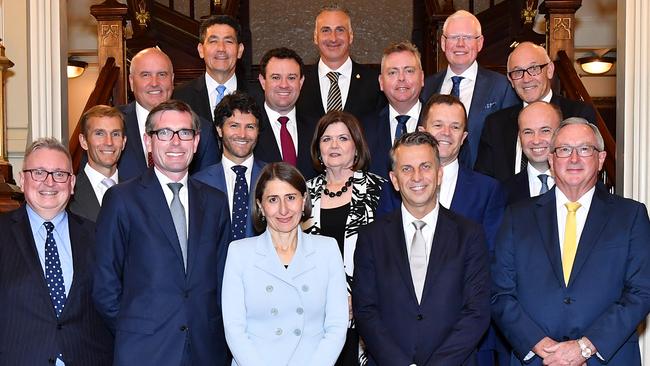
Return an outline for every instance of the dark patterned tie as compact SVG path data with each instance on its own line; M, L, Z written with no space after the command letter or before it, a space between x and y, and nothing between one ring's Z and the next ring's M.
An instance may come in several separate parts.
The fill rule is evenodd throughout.
M249 192L245 174L247 167L240 165L236 165L231 168L236 174L236 179L234 189L232 211L232 239L235 240L247 237L246 236L246 227L247 225Z
M521 155L520 168L520 172L523 171L525 171L527 168L528 163L528 159L526 155L522 152Z
M170 210L180 246L181 252L183 259L184 268L187 268L187 242L188 238L187 231L187 224L184 207L180 201L179 192L183 185L182 183L175 182L177 183L167 183L168 187L172 190L173 196L170 206Z
M65 288L60 259L56 242L53 235L54 226L52 222L46 221L43 225L45 226L47 233L45 247L45 277L47 286L50 294L51 300L57 316L58 318L60 316L64 308L66 300Z
M280 139L281 143L282 157L283 161L292 165L296 167L297 160L294 142L288 130L287 125L289 118L285 116L280 116L277 121L281 124L280 133Z
M328 72L326 75L330 82L330 87L328 92L327 103L327 108L326 112L334 110L338 111L342 110L342 98L340 88L338 82L339 77L341 74L337 72Z
M397 127L395 133L395 141L403 134L407 133L407 128L406 124L410 117L407 115L400 115L396 116L397 123Z
M149 168L154 167L154 163L152 154L153 153L149 152L147 154L147 167Z
M460 84L464 77L458 76L452 76L451 79L453 84L452 87L450 95L452 95L458 98L459 98L460 90Z
M545 193L549 191L548 181L548 177L550 177L546 174L541 174L537 176L539 177L538 178L541 182L541 188L539 193L540 195Z

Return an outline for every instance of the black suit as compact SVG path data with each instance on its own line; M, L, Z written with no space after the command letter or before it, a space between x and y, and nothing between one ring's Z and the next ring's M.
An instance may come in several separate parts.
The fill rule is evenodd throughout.
M3 234L0 240L0 310L0 365L45 365L54 360L59 352L63 354L66 365L112 365L113 339L108 329L94 307L91 296L92 278L92 270L94 263L95 227L93 223L73 214L68 214L68 222L74 269L73 280L67 298L64 310L59 318L56 317L44 277L25 205L0 217L0 230Z
M310 149L315 130L315 125L313 121L300 114L297 108L296 115L297 133L298 137L297 146L297 168L307 180L317 175L312 165ZM260 130L257 143L254 152L255 157L267 163L282 161L281 149L277 142L269 120L268 113L263 109L261 114L263 119L260 122Z
M99 202L89 179L84 170L80 170L76 177L76 181L74 189L74 195L69 199L68 208L71 212L95 222L101 206Z
M352 61L352 70L349 90L343 110L354 115L359 119L372 112L386 102L379 88L378 76L379 74L378 70L364 66ZM305 80L297 103L298 109L309 113L309 117L316 121L325 114L321 94L320 83L318 75L318 63L305 67Z
M528 178L528 173L526 168L517 174L507 179L504 183L504 187L508 195L507 202L508 205L531 197Z
M480 172L498 179L503 182L515 174L514 170L516 155L516 149L518 134L518 116L524 105L520 104L495 112L487 117L480 140L477 160L474 169ZM565 119L571 117L583 117L593 124L595 121L595 112L592 107L582 102L569 100L553 92L551 103L559 106Z
M119 180L124 181L140 175L147 170L147 163L144 153L144 149L141 142L142 138L139 131L136 110L136 104L134 102L118 107L125 117L125 124L127 140L126 145L118 164ZM208 166L218 163L222 157L217 143L216 130L213 123L203 118L200 118L200 126L201 130L199 144L189 169L190 174L197 172Z

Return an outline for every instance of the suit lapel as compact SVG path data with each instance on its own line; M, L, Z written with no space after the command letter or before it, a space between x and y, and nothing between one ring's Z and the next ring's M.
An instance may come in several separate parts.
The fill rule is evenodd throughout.
M428 295L437 275L441 268L448 254L449 248L457 245L459 241L457 234L456 225L453 221L449 219L447 209L439 206L439 212L436 227L431 246L425 282L423 290L422 299L420 304L423 304Z
M296 252L288 268L289 275L293 279L315 268L315 265L311 259L315 251L311 242L306 240L305 239L305 234L300 230L298 230L298 244Z
M79 287L81 286L81 276L87 272L88 264L88 252L91 248L88 244L93 242L93 238L89 235L89 232L82 227L82 221L77 217L68 213L68 224L71 248L72 250L73 266L74 274L68 297L65 303L69 303L71 298L74 300L78 298ZM69 306L66 306L62 314L64 317Z
M536 205L534 213L540 233L542 242L550 262L553 271L559 283L563 286L565 285L564 281L558 232L557 225L557 215L555 201L555 192L553 187L553 193L546 194L542 196L536 201Z
M352 60L352 71L350 77L350 84L348 93L343 110L357 115L358 111L354 110L358 104L357 97L362 95L368 92L367 90L361 90L364 83L362 74L358 71L358 64Z
M392 145L392 138L390 126L390 117L389 106L387 105L380 111L379 116L379 126L374 127L379 129L378 138L378 144L380 147L380 151L384 151L388 152Z
M401 210L397 209L390 215L390 220L384 228L384 237L390 239L385 242L387 243L391 243L388 249L392 252L390 255L396 261L396 265L405 284L408 289L413 302L417 305L417 297L415 293L412 276L410 270L408 255L406 248L407 243L405 241Z
M258 156L262 156L269 161L282 161L281 153L275 138L269 118L267 113L263 110L262 116L263 118L262 128L261 128L256 149L257 150L263 152L260 154L255 154Z
M203 197L201 189L197 183L193 179L188 179L188 193L189 215L188 220L189 226L187 256L187 267L186 271L188 279L189 280L196 258L200 244L202 240L201 234L207 231L202 229L204 228L204 204L206 203Z
M444 69L444 70L440 72L433 75L432 78L432 89L433 93L431 94L441 93L441 89L446 75L447 69ZM422 102L424 103L428 102L426 100Z
M468 118L468 124L467 128L469 132L479 136L481 132L478 128L483 126L475 126L478 115L482 113L486 106L488 101L489 93L491 90L490 85L488 84L484 74L479 67L477 73L476 80L469 111ZM480 121L481 125L484 121Z
M506 154L506 161L511 162L509 168L510 170L514 168L514 166L516 155L516 150L518 135L518 115L523 107L521 104L509 110L510 116L504 121L503 136L505 143L504 149Z
M197 100L201 102L198 103L200 111L195 111L198 115L205 116L212 116L213 112L210 109L209 93L207 87L204 76L202 76L195 79L194 83L193 88L196 94Z
M258 257L255 264L256 267L284 282L293 286L293 283L288 271L284 268L273 246L272 240L268 230L261 235L256 237L256 253Z
M146 167L147 163L144 157L144 150L142 144L142 136L139 135L139 131L137 115L135 102L131 102L129 110L125 117L127 142L127 146L131 151L136 161L138 166L142 166Z
M454 189L454 193L449 209L455 212L463 212L460 208L464 206L465 202L472 201L468 196L476 192L476 189L471 187L473 183L471 180L471 176L469 176L462 165L459 165L458 175L457 176L456 185Z
M325 112L322 101L320 89L320 81L318 75L318 63L317 63L306 68L305 73L305 81L300 94L300 99L298 103L304 109L308 110L316 116L323 116Z

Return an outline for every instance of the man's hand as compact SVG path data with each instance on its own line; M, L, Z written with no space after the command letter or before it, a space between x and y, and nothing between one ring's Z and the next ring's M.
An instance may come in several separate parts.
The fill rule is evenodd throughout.
M533 348L532 351L538 356L543 359L544 359L550 355L545 349L555 345L559 343L548 337L545 337L537 343Z
M543 347L543 351L549 355L543 359L543 364L551 366L576 366L583 365L587 362L583 356L582 358L580 346L576 340L569 340L571 341L562 342L549 346Z

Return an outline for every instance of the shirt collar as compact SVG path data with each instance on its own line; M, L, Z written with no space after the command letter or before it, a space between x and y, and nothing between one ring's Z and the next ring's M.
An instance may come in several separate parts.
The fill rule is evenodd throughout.
M289 118L289 123L295 123L296 119L296 108L295 106L287 113L283 115L269 107L267 103L265 101L264 106L264 107L271 123L276 122L280 116L285 116Z
M477 76L478 70L478 64L476 60L464 71L464 72L459 75L457 75L452 71L450 66L447 67L447 72L445 78L446 81L450 81L452 76L461 76L466 79L473 81L475 81Z
M176 182L172 180L161 172L157 167L154 167L154 171L156 175L161 186L167 186L168 183L176 183ZM183 184L183 187L187 187L188 175L187 171L185 174L178 182Z
M595 186L594 186L584 194L576 201L581 204L581 208L585 208L588 213L593 196L595 192ZM556 186L555 193L556 201L556 207L563 207L566 203L571 202L560 189Z
M206 72L205 75L206 86L209 94L210 93L215 90L220 85L224 85L226 88L225 94L233 92L237 89L237 78L235 73L223 84L221 84L216 81Z
M536 177L540 175L541 174L547 174L550 178L551 176L550 169L547 169L544 171L543 172L538 170L533 166L529 162L527 165L527 172L529 176L533 176Z
M551 88L548 93L540 100L543 101L547 103L550 103L553 95L553 92ZM523 104L524 108L530 104L524 101L523 100Z
M136 101L135 103L136 109L136 114L138 122L138 124L142 124L144 126L147 116L148 118L149 111L141 105Z
M47 221L51 222L54 226L56 230L62 222L63 220L67 219L67 212L64 210L58 213L54 218L50 220L46 220L39 215L27 204L26 207L32 233L36 233L40 231L38 230L44 229L43 224Z
M413 120L417 122L419 118L422 105L422 103L418 100L414 105L414 106L405 114L409 116L411 120ZM393 106L389 104L389 117L391 121L395 119L396 116L401 115L394 108Z
M402 218L404 226L412 225L412 222L418 220L423 221L431 228L435 228L438 216L439 210L439 205L437 201L436 202L434 209L430 212L426 214L423 218L419 219L415 218L406 208L402 202L401 206L401 210Z
M113 175L109 177L107 177L102 174L89 165L91 164L86 164L84 168L84 172L85 172L92 185L95 186L98 184L101 184L102 180L106 178L110 178L111 179L116 183L118 182L118 175L117 168Z
M247 159L240 164L237 164L229 159L224 155L222 155L222 162L223 168L225 172L232 172L234 175L234 171L232 171L232 167L237 165L241 165L246 167L247 169L246 171L247 173L251 171L253 164L254 156L251 154Z
M319 79L325 78L328 72L334 71L335 72L340 72L341 76L345 77L349 79L351 78L352 70L352 62L349 56L347 59L338 69L334 70L330 69L321 59L319 59L318 66L318 73Z

